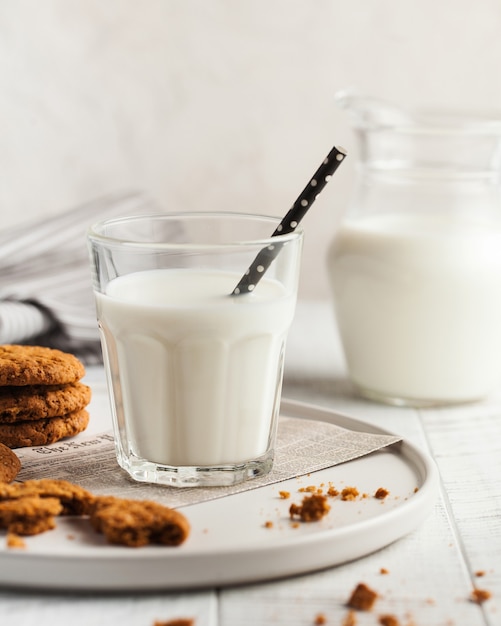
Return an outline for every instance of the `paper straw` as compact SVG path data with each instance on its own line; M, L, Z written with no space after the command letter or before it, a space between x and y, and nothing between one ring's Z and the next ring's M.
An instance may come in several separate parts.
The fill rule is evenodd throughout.
M273 237L289 233L295 230L304 216L346 156L346 150L334 146L322 163L271 236ZM256 286L281 249L281 245L268 245L260 251L233 291L231 295L239 295L251 292Z

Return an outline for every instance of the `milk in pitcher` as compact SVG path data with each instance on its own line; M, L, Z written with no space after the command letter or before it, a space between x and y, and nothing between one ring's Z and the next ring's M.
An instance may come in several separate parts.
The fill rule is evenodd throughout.
M343 221L329 252L328 265L334 298L335 313L351 378L365 395L390 402L421 405L468 401L482 398L501 381L501 224L436 213L402 213L361 216Z

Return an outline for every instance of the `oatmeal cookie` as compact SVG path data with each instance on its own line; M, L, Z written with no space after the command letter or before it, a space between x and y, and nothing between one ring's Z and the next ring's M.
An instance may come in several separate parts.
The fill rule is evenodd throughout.
M158 544L170 546L177 546L184 542L190 531L189 523L183 514L153 501L142 501L110 497L96 497L90 513L90 522L95 530L104 534L110 543L134 547L138 547L150 544Z
M20 483L16 483L8 485L0 485L0 503L9 500L20 500L33 497L58 499L61 504L60 515L85 515L89 513L96 498L96 497L84 488L65 480L49 479L34 479Z
M0 483L10 483L17 475L21 468L21 462L14 452L8 447L1 443L0 444Z
M76 382L85 375L85 368L79 359L73 355L56 349L38 346L8 345L1 345L0 350L0 386L39 385L56 385Z
M42 533L55 527L55 516L61 512L62 508L60 501L56 498L41 498L36 496L22 498L18 500L12 500L0 501L0 528L7 529L8 533L12 533L18 535L32 535Z
M91 388L80 382L63 385L40 385L10 386L0 387L0 423L12 423L61 416L84 408L89 404L91 397Z
M11 448L38 446L47 445L58 441L64 438L74 436L83 431L87 427L89 420L89 413L85 410L79 410L60 417L56 417L6 424L0 424L0 442Z

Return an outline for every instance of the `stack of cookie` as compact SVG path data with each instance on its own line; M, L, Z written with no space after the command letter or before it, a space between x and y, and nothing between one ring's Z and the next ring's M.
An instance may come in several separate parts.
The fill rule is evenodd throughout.
M91 389L79 380L85 375L84 366L74 355L57 350L38 346L4 345L0 347L0 442L11 448L46 445L77 434L84 430L88 426L89 415L85 408L91 400Z

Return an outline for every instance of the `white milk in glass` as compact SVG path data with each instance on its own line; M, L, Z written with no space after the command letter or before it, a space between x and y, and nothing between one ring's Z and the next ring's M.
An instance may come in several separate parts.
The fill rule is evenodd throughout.
M259 457L269 449L271 422L280 390L285 338L293 317L296 296L286 295L283 287L277 282L263 278L254 292L243 296L229 296L240 276L233 273L206 271L161 269L135 273L114 279L107 286L105 294L96 294L98 317L111 372L113 394L117 407L115 417L121 424L123 444L128 446L133 456L168 466L208 466L232 464Z
M330 250L328 262L338 325L350 374L356 384L371 395L388 399L423 399L429 401L467 401L483 397L501 381L501 225L433 215L386 215L369 216L344 221Z

